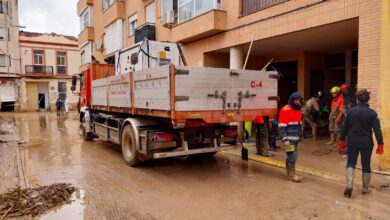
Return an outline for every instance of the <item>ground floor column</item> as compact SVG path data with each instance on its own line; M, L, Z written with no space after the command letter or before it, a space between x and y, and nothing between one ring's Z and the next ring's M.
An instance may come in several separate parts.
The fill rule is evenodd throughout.
M380 62L381 60L380 77L380 89L379 110L383 135L384 135L385 151L384 155L379 157L379 168L382 170L390 170L390 102L388 98L388 94L390 94L390 44L390 1L386 0L382 0L382 20L381 43L381 55Z
M242 69L244 64L244 50L242 46L238 46L230 48L230 69ZM238 135L240 135L240 137L243 137L244 123L241 123L241 122L237 124L238 128Z

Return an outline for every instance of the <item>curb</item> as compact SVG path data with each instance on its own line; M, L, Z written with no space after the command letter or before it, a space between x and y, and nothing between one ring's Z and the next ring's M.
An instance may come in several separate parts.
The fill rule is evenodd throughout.
M345 178L346 177L335 174L327 172L322 171L315 169L303 166L297 165L296 170L298 172L303 173L309 175L318 177L333 181L344 183L345 182ZM277 160L267 157L258 156L258 155L249 154L248 157L249 160L258 162L276 167L281 168L285 168L285 163L286 162ZM239 152L229 150L227 151L221 151L221 153L238 157L241 157L241 153Z

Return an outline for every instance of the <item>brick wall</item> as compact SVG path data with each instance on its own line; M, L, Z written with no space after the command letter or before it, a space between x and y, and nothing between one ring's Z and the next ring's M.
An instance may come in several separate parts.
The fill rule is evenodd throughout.
M358 88L364 88L368 89L371 93L371 97L370 106L375 109L378 109L379 92L380 60L380 45L381 41L380 37L381 33L381 0L373 0L369 1L359 0L359 42L358 73Z

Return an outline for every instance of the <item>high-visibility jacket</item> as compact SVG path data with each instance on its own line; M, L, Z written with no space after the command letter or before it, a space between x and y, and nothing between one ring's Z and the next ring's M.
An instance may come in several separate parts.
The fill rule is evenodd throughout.
M280 110L279 117L279 124L278 122L279 129L279 133L282 139L282 141L289 141L298 142L302 139L301 138L302 110L295 110L292 106L288 105L286 105Z
M337 117L337 116L342 110L344 103L344 99L343 95L340 95L334 98L333 99L331 105L331 114L330 112L331 117Z

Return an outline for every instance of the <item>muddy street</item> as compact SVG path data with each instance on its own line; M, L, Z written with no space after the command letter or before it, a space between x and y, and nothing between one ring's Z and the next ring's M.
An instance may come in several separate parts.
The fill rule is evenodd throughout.
M243 161L238 157L220 152L213 158L179 159L168 159L149 162L138 168L131 168L123 162L120 149L117 145L96 141L87 143L82 140L76 113L72 113L67 117L57 118L55 114L43 113L3 114L1 117L14 120L16 131L23 143L19 145L20 154L24 176L27 185L32 187L62 182L73 184L77 189L72 198L72 203L58 208L41 217L41 219L239 219L390 219L390 193L375 191L370 195L364 197L360 192L360 187L356 186L352 199L346 199L341 195L345 184L317 177L305 175L303 183L298 184L286 181L284 170L254 161ZM361 175L357 174L359 180Z

